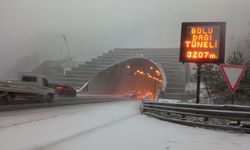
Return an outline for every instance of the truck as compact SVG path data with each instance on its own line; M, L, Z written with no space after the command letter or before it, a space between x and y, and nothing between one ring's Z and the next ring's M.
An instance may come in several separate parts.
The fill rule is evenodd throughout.
M54 89L50 87L48 80L45 76L37 74L29 73L20 73L17 80L12 80L0 81L0 98L3 103L6 104L10 102L15 100L17 98L21 98L39 100L43 100L48 102L52 102L54 97Z

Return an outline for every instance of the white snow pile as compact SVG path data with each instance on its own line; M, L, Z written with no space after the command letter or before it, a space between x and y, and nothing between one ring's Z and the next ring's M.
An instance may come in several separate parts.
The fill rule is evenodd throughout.
M181 100L173 99L166 99L160 98L159 97L158 102L167 103L181 103Z

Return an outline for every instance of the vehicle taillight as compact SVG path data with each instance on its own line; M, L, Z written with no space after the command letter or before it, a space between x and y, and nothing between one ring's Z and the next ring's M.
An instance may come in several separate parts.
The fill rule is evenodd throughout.
M63 88L61 86L57 86L59 87L57 87L55 88L59 90Z

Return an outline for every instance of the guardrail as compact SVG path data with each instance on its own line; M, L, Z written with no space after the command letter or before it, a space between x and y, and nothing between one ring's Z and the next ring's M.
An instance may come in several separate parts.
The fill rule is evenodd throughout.
M6 111L13 111L27 109L33 109L51 107L57 107L71 105L85 104L96 103L110 102L127 100L129 99L116 97L100 96L91 96L91 95L89 96L70 97L56 97L54 101L50 103L45 102L41 101L30 101L20 100L18 104L17 102L7 105L1 105L0 103L0 113Z
M250 107L246 106L221 105L214 105L198 104L176 103L165 103L161 102L143 101L140 109L143 114L149 115L157 118L163 120L167 121L181 124L185 125L217 129L227 130L238 131L246 133L250 133Z

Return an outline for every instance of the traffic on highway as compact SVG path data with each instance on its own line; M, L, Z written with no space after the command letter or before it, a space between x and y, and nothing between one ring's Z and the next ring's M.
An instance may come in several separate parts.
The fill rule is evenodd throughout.
M247 150L250 146L250 11L250 0L191 0L187 1L179 0L172 1L166 0L57 0L0 0L0 146L0 150L126 150Z

